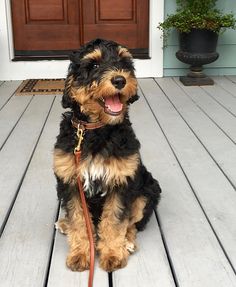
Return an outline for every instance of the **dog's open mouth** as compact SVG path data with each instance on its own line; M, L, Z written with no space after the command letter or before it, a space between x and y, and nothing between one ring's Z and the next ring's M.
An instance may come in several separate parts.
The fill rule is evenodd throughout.
M101 103L104 108L104 111L108 114L116 116L117 115L121 114L123 107L123 105L120 100L120 95L118 92L117 94L103 98L102 99L100 103Z

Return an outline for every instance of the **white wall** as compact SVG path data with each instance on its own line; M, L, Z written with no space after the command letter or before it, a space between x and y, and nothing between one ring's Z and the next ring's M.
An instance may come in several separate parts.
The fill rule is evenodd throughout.
M11 17L10 0L0 0L0 80L21 80L31 78L60 78L66 76L69 61L65 60L23 61L14 62L11 60L13 57L13 43L12 34ZM139 77L161 77L163 74L163 58L162 41L160 37L160 31L156 28L158 23L162 21L164 13L164 0L150 0L150 53L151 59L145 60L135 60L136 74Z

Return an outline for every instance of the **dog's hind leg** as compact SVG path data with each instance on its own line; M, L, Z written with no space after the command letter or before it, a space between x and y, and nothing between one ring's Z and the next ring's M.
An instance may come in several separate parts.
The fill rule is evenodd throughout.
M125 247L128 251L131 254L135 252L137 248L136 242L136 238L137 230L134 224L130 226L129 226L127 230L126 236Z
M131 254L135 252L137 248L136 241L136 237L137 231L136 226L135 224L141 220L142 220L144 212L145 207L147 202L147 200L144 196L140 196L134 201L132 205L130 217L129 226L127 230L126 239L126 248Z
M69 247L69 252L66 263L69 268L73 271L81 271L89 269L90 263L90 249L85 220L82 209L80 200L78 195L74 195L70 201L67 203L68 223L66 232L68 237ZM93 231L94 233L94 226Z
M98 227L98 232L99 240L97 245L97 249L99 253L99 259L101 268L109 272L113 271L126 266L129 256L129 252L126 247L126 236L129 223L128 218L122 218L123 212L123 207L121 203L117 194L111 194L107 199L104 205L103 211L100 223Z
M67 218L62 218L58 220L55 224L55 228L61 232L63 234L67 234L69 226L69 222Z

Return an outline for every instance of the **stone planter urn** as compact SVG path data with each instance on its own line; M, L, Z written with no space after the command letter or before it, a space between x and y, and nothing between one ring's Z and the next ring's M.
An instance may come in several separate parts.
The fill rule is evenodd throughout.
M213 62L218 59L219 55L216 51L217 44L218 38L218 34L212 31L204 29L192 29L191 33L179 33L179 42L180 50L176 53L176 57L182 62L190 65L190 72L185 76L180 77L180 80L184 85L189 86L214 85L214 81L203 73L203 68L202 66Z

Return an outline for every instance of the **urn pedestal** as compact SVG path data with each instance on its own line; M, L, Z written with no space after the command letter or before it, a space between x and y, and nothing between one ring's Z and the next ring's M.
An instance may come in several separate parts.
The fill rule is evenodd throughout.
M184 85L189 86L214 85L214 81L203 73L203 65L211 63L218 59L219 55L216 51L216 49L218 38L218 34L214 32L207 30L196 29L192 29L191 33L179 33L179 40L180 50L176 53L176 57L182 62L190 65L190 72L185 76L180 77L180 80Z

